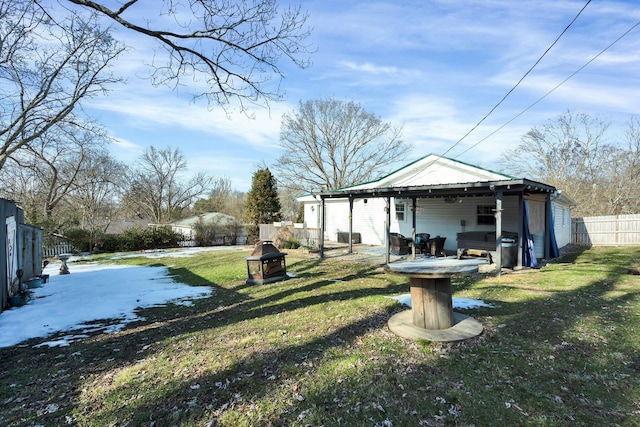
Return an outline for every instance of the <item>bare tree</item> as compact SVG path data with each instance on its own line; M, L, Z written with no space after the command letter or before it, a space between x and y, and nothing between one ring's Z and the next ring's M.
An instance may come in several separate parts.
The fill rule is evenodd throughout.
M157 223L163 223L180 217L183 211L189 207L196 199L206 193L214 180L201 171L186 181L181 176L187 169L188 164L180 150L171 148L157 149L152 146L146 149L132 169L128 194L128 202L136 206L138 211L148 218Z
M36 2L29 0L1 0L0 5L0 86L2 90L0 101L0 169L4 166L8 158L22 148L37 144L51 128L64 121L73 122L78 120L72 116L82 100L104 93L110 84L119 81L109 72L109 65L123 51L123 47L112 38L109 29L101 29L97 24L95 14L85 17L71 13L61 20L55 20Z
M299 194L294 191L290 188L280 188L278 192L281 208L282 220L289 221L298 222L299 213L301 205L296 198Z
M245 213L245 208L247 193L235 190L230 193L227 203L226 214L232 216L241 221L244 217Z
M570 181L592 181L607 160L604 155L609 148L605 141L606 133L611 123L602 119L590 117L586 114L575 114L569 110L548 121L543 127L535 127L522 137L522 143L516 147L508 150L502 155L501 163L517 174L555 184Z
M167 84L175 87L203 80L209 88L195 94L196 97L206 97L210 107L219 106L226 107L235 99L244 110L244 102L259 103L263 101L278 100L283 96L279 82L285 76L278 63L284 57L303 69L309 65L308 48L304 43L309 34L309 29L305 28L307 16L299 7L291 7L280 11L276 0L233 1L223 0L177 0L127 1L112 9L106 1L76 0L66 1L99 13L129 30L156 40L164 55L158 53L152 60L152 81L156 84Z
M93 240L96 234L104 233L111 221L118 215L121 195L124 189L128 170L127 166L113 158L105 148L96 151L86 159L84 167L77 176L73 189L64 201L69 209L81 214L80 229L91 231Z
M229 214L228 206L233 191L230 179L225 177L218 177L212 179L211 187L208 192L208 198L204 199L200 199L195 202L193 211L197 214L209 212L215 212Z
M17 200L25 211L25 217L29 223L44 227L47 231L44 237L48 239L52 233L66 233L80 227L91 232L91 237L95 237L96 232L101 232L106 223L118 206L118 192L114 178L118 177L118 168L124 167L111 158L106 148L108 141L101 129L85 124L82 128L60 121L40 138L12 155L0 171L0 186L3 196Z
M207 212L216 212L228 215L240 220L244 217L245 213L244 208L246 197L246 193L237 190L233 190L231 180L226 177L219 177L213 179L207 198L200 199L195 202L192 211L195 215Z
M18 151L13 153L11 157L11 166L2 176L3 182L15 174L27 184L13 189L20 200L29 200L32 210L27 214L38 223L52 219L56 209L60 204L79 184L78 179L88 167L93 158L103 152L108 141L100 129L90 124L85 124L81 127L59 121L55 126L50 128L46 133Z
M280 12L274 0L232 2L225 0L124 1L117 9L110 9L106 2L83 0L61 0L57 3L46 0L0 0L0 85L2 92L0 99L0 169L14 152L36 140L58 122L78 113L80 104L83 100L106 92L110 84L118 82L109 68L125 47L114 39L114 24L157 41L166 52L166 57L159 54L149 59L153 83L180 86L188 82L196 87L194 96L207 98L210 107L231 105L232 100L238 100L243 110L246 102L257 103L280 99L282 95L279 80L284 76L277 63L284 57L301 67L308 66L307 49L303 43L310 32L304 28L307 17L299 8L290 8ZM208 89L201 90L200 81L205 81Z
M372 179L382 175L387 167L405 157L410 146L401 140L401 127L395 127L368 112L360 105L352 101L342 101L334 99L319 99L300 103L298 111L283 116L281 127L280 144L285 153L278 160L274 168L277 173L279 185L302 191L312 191L336 189Z
M540 128L535 127L522 138L522 143L516 147L505 151L501 158L501 163L509 173L522 176L551 184L563 191L579 204L574 212L576 216L607 215L626 213L638 213L632 210L639 208L637 191L640 156L640 129L637 118L631 120L627 134L628 149L607 142L607 132L610 127L611 122L583 114L575 114L570 111L566 111Z
M612 214L635 214L640 213L640 193L637 188L640 188L640 117L635 116L630 118L625 134L626 149L618 149L612 157L608 170L608 175L609 187L607 193L607 210Z

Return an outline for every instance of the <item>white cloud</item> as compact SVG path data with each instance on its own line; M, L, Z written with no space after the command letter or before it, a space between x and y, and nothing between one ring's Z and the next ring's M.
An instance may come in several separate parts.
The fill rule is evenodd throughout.
M223 139L235 140L238 145L247 145L259 147L275 146L279 137L280 119L284 108L283 104L274 105L271 110L261 109L253 111L255 118L250 118L240 112L230 117L220 109L211 111L201 104L192 103L178 98L166 96L162 97L148 97L130 94L126 100L116 97L105 98L92 103L92 107L104 113L112 113L116 115L119 122L126 122L130 127L146 130L156 130L160 128L174 128L206 134Z
M176 145L185 150L192 168L210 170L216 176L229 175L236 182L247 182L258 163L271 164L281 153L278 146L280 119L283 112L297 109L297 101L330 97L358 101L370 112L398 124L405 123L405 139L416 144L416 155L445 151L475 125L493 107L536 61L585 4L574 0L514 2L510 0L463 0L454 4L447 0L346 2L335 0L310 0L301 5L311 13L309 23L314 28L310 42L318 49L310 69L300 70L290 64L283 66L287 75L281 87L291 95L291 101L272 105L271 111L255 108L255 121L235 113L229 118L219 107L210 112L203 103L191 103L188 93L197 93L202 87L201 81L175 92L167 88L155 88L139 77L149 73L144 65L153 55L155 44L140 36L128 34L133 49L118 61L119 72L128 77L129 85L116 87L110 95L91 104L96 114L103 117L116 137L121 151L131 151L149 145ZM490 161L520 140L521 134L568 109L580 112L619 115L640 111L637 70L640 65L639 43L636 35L640 27L548 97L464 155L469 163ZM527 78L482 125L452 151L454 155L464 151L516 116L619 36L640 18L640 7L632 2L605 0L589 4L581 16Z
M136 153L140 154L143 150L143 147L131 141L121 138L116 137L118 136L112 136L113 142L112 142L115 146L117 151L128 153L127 156L129 156L129 153Z

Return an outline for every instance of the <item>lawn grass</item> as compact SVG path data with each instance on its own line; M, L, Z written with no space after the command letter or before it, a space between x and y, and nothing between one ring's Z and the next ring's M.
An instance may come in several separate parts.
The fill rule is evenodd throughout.
M321 260L302 251L288 251L287 265L294 278L266 285L246 286L245 251L204 252L190 258L130 259L119 261L142 265L167 265L177 280L194 286L213 286L213 295L187 306L172 305L139 311L145 319L117 333L96 335L62 348L33 347L42 339L0 350L2 373L0 379L1 425L155 426L493 426L640 425L640 299L640 277L635 272L640 260L640 248L581 248L542 268L496 276L486 275L453 279L454 296L480 299L494 307L464 310L486 326L481 336L458 343L413 342L396 337L385 325L391 315L406 308L387 296L409 292L407 278L387 273L378 265L335 257Z

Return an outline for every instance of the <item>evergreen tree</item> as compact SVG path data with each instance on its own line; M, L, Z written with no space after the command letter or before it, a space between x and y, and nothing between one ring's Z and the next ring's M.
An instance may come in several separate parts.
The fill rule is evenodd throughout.
M246 219L249 224L248 233L249 237L254 241L259 240L259 224L265 224L280 220L281 216L280 212L281 206L278 195L277 186L274 177L267 167L256 171L253 176L252 181L252 186L247 195L247 199L245 203Z

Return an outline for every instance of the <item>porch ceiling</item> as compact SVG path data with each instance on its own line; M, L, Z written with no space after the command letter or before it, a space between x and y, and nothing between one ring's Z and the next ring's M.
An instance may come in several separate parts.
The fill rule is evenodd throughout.
M494 196L499 190L505 195L547 194L556 192L556 187L525 179L513 179L496 181L430 185L422 186L416 186L357 189L343 189L318 193L318 196L323 199L350 198L356 199L361 198L390 197L409 198L467 197L476 196Z

